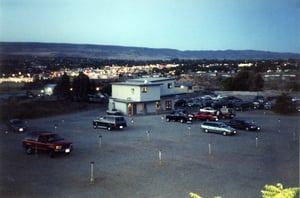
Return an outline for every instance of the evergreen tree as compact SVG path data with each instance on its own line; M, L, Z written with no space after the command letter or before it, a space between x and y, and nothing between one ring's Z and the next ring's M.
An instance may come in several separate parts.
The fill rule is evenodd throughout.
M69 76L65 73L63 75L56 86L54 91L57 96L58 94L58 97L69 98L70 96L70 80Z
M273 108L274 112L279 113L285 114L292 113L296 112L296 108L293 102L292 103L292 99L289 95L285 94L281 94L283 95L278 96L276 100L276 102Z
M89 77L82 72L80 72L78 76L73 80L73 96L76 101L82 101L86 99L90 89L90 82Z

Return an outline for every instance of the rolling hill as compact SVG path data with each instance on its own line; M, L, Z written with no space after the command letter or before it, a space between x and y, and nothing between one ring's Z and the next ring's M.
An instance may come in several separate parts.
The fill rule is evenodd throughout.
M0 42L0 56L15 55L45 56L52 57L79 57L86 58L109 59L139 60L159 60L182 59L223 59L232 60L275 59L300 59L300 53L283 53L252 50L218 50L214 51L210 50L206 50L192 51L193 50L182 51L174 49L166 49L135 47L100 45L78 44L47 43L15 42Z

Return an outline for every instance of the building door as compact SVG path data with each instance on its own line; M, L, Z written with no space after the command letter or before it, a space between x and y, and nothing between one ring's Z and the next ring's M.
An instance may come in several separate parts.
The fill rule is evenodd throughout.
M158 101L156 103L156 111L159 112L161 111L161 103L162 102Z
M129 116L132 115L132 104L130 103L128 103L127 108L127 112Z
M144 105L143 110L144 114L147 114L147 104L145 102Z

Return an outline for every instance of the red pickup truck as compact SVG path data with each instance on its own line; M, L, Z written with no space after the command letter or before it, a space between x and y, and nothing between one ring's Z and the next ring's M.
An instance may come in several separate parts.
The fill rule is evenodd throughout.
M49 153L50 157L54 157L56 153L63 153L68 154L72 151L73 147L73 146L72 142L66 141L61 137L57 134L52 132L32 132L27 134L27 136L22 139L22 146L24 147L27 154L31 154L35 152L41 151L45 151Z

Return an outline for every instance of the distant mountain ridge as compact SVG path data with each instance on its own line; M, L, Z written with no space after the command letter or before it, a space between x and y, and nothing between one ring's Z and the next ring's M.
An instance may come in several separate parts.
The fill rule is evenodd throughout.
M159 60L182 59L223 59L232 60L275 59L300 59L300 53L286 53L251 50L215 50L217 51L209 50L189 50L183 51L174 49L160 48L129 47L123 46L98 45L86 44L75 44L53 43L44 43L22 42L0 42L0 56L11 55L30 55L37 56L60 57L78 57L87 58L108 59L141 60Z

